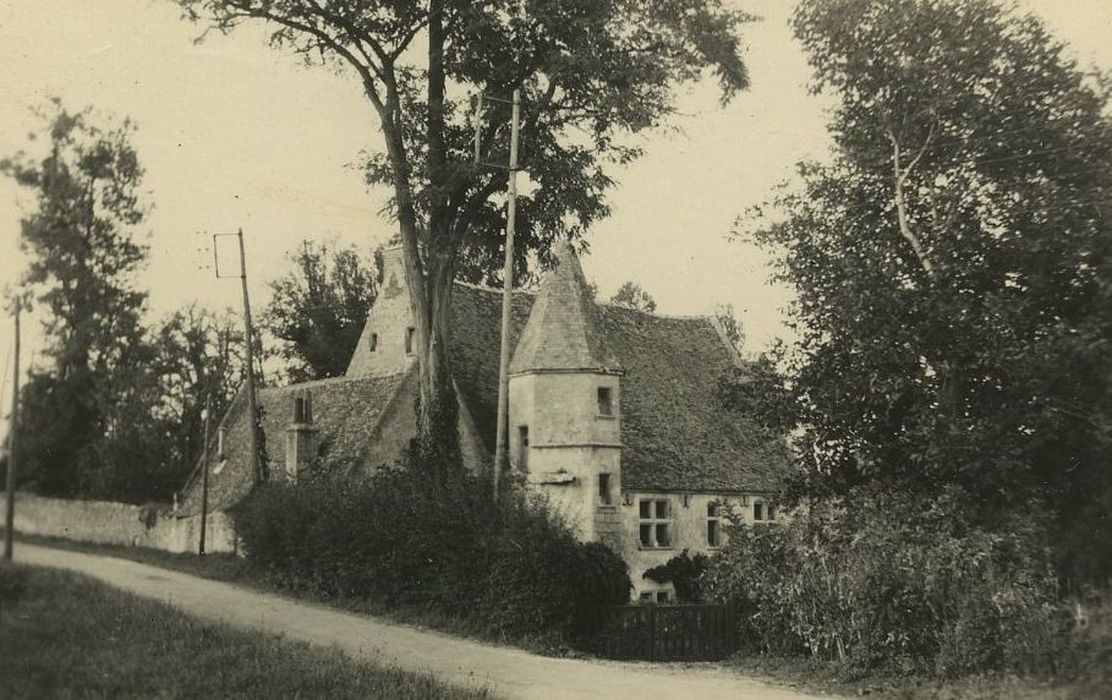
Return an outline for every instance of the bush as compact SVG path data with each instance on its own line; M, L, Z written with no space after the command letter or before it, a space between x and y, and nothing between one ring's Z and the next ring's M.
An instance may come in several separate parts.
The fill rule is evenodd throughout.
M712 598L741 607L742 635L752 649L779 654L805 654L838 661L859 669L884 667L888 670L954 676L978 672L1009 671L1045 675L1053 673L1070 642L1071 616L1057 598L1056 583L1041 531L1020 518L990 530L968 524L962 514L967 511L960 497L950 494L921 505L907 497L870 492L835 502L816 504L781 527L732 525L722 555L714 560L703 581Z
M521 637L539 635L571 640L579 634L591 607L627 602L631 585L624 561L602 544L577 542L572 532L541 502L528 502L521 496L507 496L500 510L490 505L488 484L460 475L448 486L434 487L426 469L387 469L368 482L355 484L320 480L295 485L269 484L258 489L232 513L248 558L263 568L278 585L319 595L363 599L389 606L414 606L474 621L489 635Z
M697 603L703 601L704 597L700 580L710 564L710 558L698 552L693 558L685 548L681 554L674 557L663 564L649 569L644 572L643 577L662 584L671 582L674 586L677 599L681 602Z

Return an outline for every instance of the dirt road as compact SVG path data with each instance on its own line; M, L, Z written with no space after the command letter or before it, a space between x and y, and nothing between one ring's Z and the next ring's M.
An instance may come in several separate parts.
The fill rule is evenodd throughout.
M675 666L549 658L340 611L117 558L47 548L20 543L16 545L16 561L75 570L141 596L165 601L196 617L262 631L325 646L335 646L355 657L429 673L454 684L487 687L500 695L512 698L640 698L762 700L813 700L819 697L779 688L739 676L711 664L681 668Z

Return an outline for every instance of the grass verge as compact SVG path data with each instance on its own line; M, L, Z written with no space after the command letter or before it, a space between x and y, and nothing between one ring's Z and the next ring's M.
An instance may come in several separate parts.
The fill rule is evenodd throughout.
M276 636L235 630L230 627L197 621L164 604L139 598L74 573L1 563L0 574L0 697L167 698L218 697L261 698L285 697L462 699L490 697L488 692L450 687L430 677L353 660L337 650L322 649Z
M483 629L481 621L448 616L436 611L415 607L389 607L366 600L351 598L325 597L302 590L296 590L274 584L266 572L245 558L226 553L209 553L202 557L194 553L175 553L138 547L80 542L57 537L17 534L16 541L103 556L107 555L173 570L203 578L241 585L259 591L295 600L307 601L354 613L370 615L419 629L432 629L497 645L510 646L546 656L583 657L587 655L539 631L535 636L510 638L491 635Z
M835 663L806 658L738 655L725 662L732 670L745 676L804 691L845 696L864 696L897 700L997 700L1001 698L1012 700L1091 700L1112 699L1112 689L1096 678L1067 682L1040 681L1008 675L983 675L952 679L942 679L917 676L887 674L878 672L863 673Z

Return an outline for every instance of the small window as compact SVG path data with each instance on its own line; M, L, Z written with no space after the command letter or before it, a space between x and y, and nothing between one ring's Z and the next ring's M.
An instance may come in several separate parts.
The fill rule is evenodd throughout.
M597 389L598 409L599 416L613 416L612 392L611 388L607 387L600 387Z
M641 546L649 548L668 548L672 546L672 519L668 500L664 499L656 500L641 500L639 504L639 537Z
M306 422L305 409L306 400L302 397L295 397L293 403L293 423L300 424Z
M609 473L600 473L598 477L598 501L600 505L612 505L611 480Z
M415 328L411 327L407 327L405 334L405 354L412 354L413 350L413 341L415 334Z
M377 342L378 340L377 333L370 333L368 340L368 347L370 352L375 352L377 349Z
M639 596L640 601L652 602L654 599L654 593L650 592L642 592Z
M529 429L527 425L521 425L518 429L518 458L519 468L523 470L528 468Z
M669 602L670 598L669 591L658 591L656 595L656 601L659 603L664 603Z
M753 508L753 521L761 521L765 520L765 504L759 501L754 503Z
M775 504L769 504L767 507L767 518L769 521L773 521L777 519L777 510Z
M716 548L721 546L721 526L718 503L710 503L707 507L707 543L709 547Z

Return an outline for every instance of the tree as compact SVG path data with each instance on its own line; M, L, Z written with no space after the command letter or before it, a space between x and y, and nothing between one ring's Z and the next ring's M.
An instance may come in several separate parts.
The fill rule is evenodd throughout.
M212 426L224 415L245 378L245 359L242 324L239 316L229 311L218 314L191 306L173 313L158 326L149 341L155 351L150 373L156 380L156 390L146 410L153 424L151 432L159 437L157 474L143 481L153 493L164 499L183 484L203 450L204 412L207 399L211 398Z
M1052 516L1063 564L1077 574L1086 563L1112 569L1112 560L1092 549L1096 531L1107 537L1112 517L1112 354L1107 351L1112 332L1112 236L1106 215L1112 189L1112 127L1105 115L1108 95L1067 57L1038 20L985 0L816 0L799 6L792 23L815 71L814 91L834 93L840 100L829 125L836 146L833 162L800 164L800 187L781 191L774 204L781 217L758 219L751 235L778 258L779 277L798 293L792 317L801 341L781 358L783 371L770 415L800 431L801 493L845 493L866 482L931 495L951 484L970 494L985 524L1019 508L1036 515L1040 502Z
M639 284L631 281L626 281L609 300L613 304L627 308L650 313L656 311L656 303L652 296L642 289Z
M101 436L128 428L119 419L122 407L136 395L119 370L141 366L145 358L140 319L146 295L131 288L130 278L145 259L146 249L134 240L136 229L146 216L137 194L143 171L129 140L134 128L127 120L117 127L103 128L92 124L89 109L71 114L55 99L50 114L44 114L49 142L46 156L37 161L21 153L0 161L0 171L35 193L36 209L21 220L21 244L32 257L25 282L38 291L38 299L47 309L45 325L51 344L46 353L53 365L51 373L32 377L26 388L24 420L36 429L21 443L29 469L38 473L48 492L68 495L88 486L94 474L108 468L97 456L95 446ZM52 434L56 439L44 441L40 438Z
M418 443L438 452L450 452L455 441L455 406L447 354L452 283L458 274L496 280L503 213L493 198L507 186L506 171L471 164L473 127L468 123L466 95L480 91L503 99L519 88L525 102L521 159L539 189L519 203L517 268L523 271L531 253L547 260L550 243L560 236L579 237L590 224L608 212L604 194L612 182L605 166L635 159L640 149L621 143L620 135L655 127L671 112L673 85L698 78L707 68L717 74L725 100L748 83L736 29L748 16L723 9L720 0L557 0L553 2L438 0L383 3L360 0L341 3L295 0L177 0L190 20L206 20L218 30L229 31L243 22L263 22L272 28L272 43L292 50L310 61L340 65L354 72L378 116L385 150L368 162L367 181L389 187L404 254L419 363ZM509 106L489 100L482 135L482 161L492 161L507 149Z
M269 283L274 295L263 314L263 324L272 334L285 342L281 354L288 364L288 371L292 380L299 381L339 376L344 373L359 339L370 307L375 299L377 274L371 263L361 258L354 248L337 248L327 245L316 245L307 240L289 257L295 265L295 271Z

